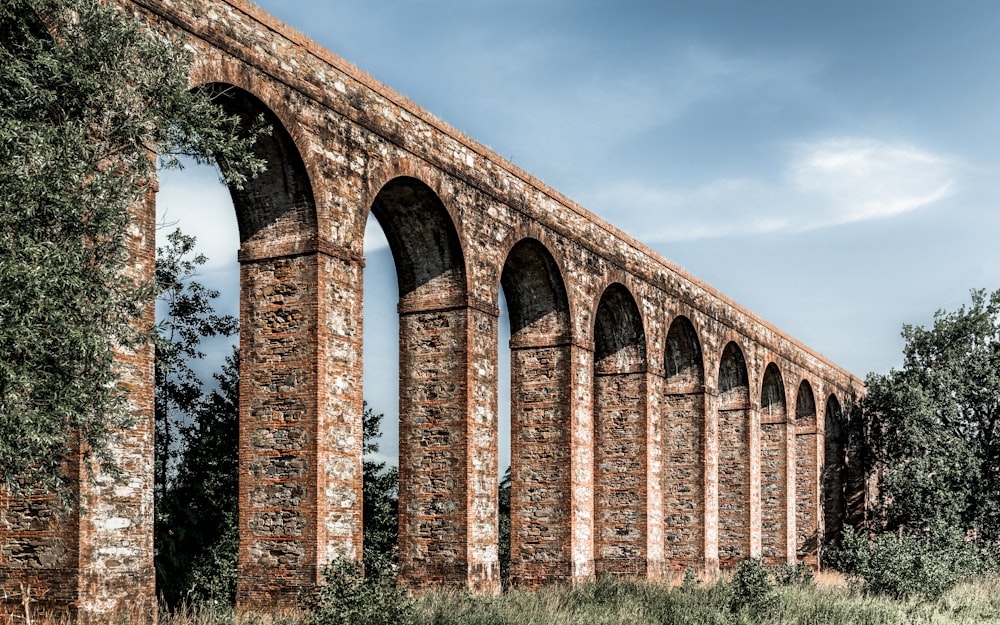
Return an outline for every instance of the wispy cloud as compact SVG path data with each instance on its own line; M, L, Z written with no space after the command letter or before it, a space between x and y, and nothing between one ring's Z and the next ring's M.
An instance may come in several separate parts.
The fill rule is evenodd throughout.
M660 242L775 232L799 232L860 221L893 217L936 203L954 193L959 164L953 159L912 145L859 138L841 138L791 146L787 160L778 174L770 180L749 177L719 179L694 188L680 188L627 180L591 195L592 207L604 214L615 216L615 221L628 231L641 232L645 241Z

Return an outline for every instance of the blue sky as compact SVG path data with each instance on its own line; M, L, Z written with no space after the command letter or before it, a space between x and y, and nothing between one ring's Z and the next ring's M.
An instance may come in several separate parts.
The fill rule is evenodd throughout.
M660 2L537 0L404 0L369 2L260 0L261 7L683 267L802 342L860 376L901 364L901 323L927 324L937 308L954 309L967 301L970 288L1000 288L1000 213L996 209L1000 176L1000 3L983 1L929 2L808 2L804 1ZM236 302L235 223L226 193L209 169L165 174L159 201L184 230L196 235L212 261L203 278L224 291L224 306ZM394 285L388 252L372 233L366 277L366 397L387 397L373 371L394 382ZM395 403L386 399L377 408L394 415Z

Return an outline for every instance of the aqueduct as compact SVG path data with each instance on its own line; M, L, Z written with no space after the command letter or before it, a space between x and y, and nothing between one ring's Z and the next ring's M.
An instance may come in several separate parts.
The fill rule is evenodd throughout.
M860 381L527 174L244 0L121 0L156 27L184 37L194 52L193 86L218 90L223 105L249 119L263 113L276 132L258 148L271 166L243 191L232 191L240 232L240 541L238 603L270 607L294 601L299 589L315 581L324 562L361 555L362 280L364 229L370 211L386 233L397 267L400 357L400 555L402 580L414 587L443 586L498 591L497 473L498 370L498 299L503 287L511 317L512 575L515 583L530 586L612 573L654 577L689 566L710 571L758 555L773 563L816 562L823 532L840 522L844 510L843 447L837 423ZM124 475L84 484L88 513L64 520L50 514L43 501L4 501L0 526L0 586L13 596L23 582L48 602L89 614L154 604L153 550L152 351L121 357L138 419L118 454ZM134 249L137 278L148 277L154 263L154 195L136 211Z

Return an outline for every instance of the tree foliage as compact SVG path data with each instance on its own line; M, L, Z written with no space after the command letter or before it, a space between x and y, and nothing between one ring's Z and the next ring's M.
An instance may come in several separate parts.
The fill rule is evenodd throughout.
M971 303L953 312L938 311L930 328L905 325L902 332L905 342L903 368L867 378L867 394L859 404L869 437L872 468L879 476L879 507L883 529L931 534L957 528L971 536L994 540L1000 538L1000 292L972 291Z
M157 506L155 544L158 593L168 605L176 605L183 600L203 601L208 600L227 605L234 604L238 545L238 354L235 349L227 358L221 371L214 375L219 387L199 400L193 421L180 427L180 448L176 474L168 484L161 485L162 493Z
M158 593L169 606L184 600L214 600L228 605L234 601L238 536L238 351L234 348L220 371L213 375L219 387L207 394L194 364L205 357L201 341L212 336L231 336L238 331L238 319L215 312L214 302L220 294L197 281L198 270L207 260L203 254L194 254L196 239L177 230L167 235L167 244L157 249L156 278L163 318L157 325L155 348L156 409L155 420L156 465L155 488L156 512L154 538Z
M510 584L511 542L511 488L512 482L511 467L508 466L498 484L498 554L501 582L502 588L507 589Z
M398 468L376 460L371 457L379 451L378 439L381 434L381 422L385 415L376 412L365 403L363 413L363 441L364 453L367 459L363 460L363 556L366 574L370 576L395 578L398 536Z
M167 245L158 247L155 276L162 319L156 326L154 375L156 387L155 407L156 493L159 498L172 478L176 459L188 449L189 437L178 438L184 426L203 411L205 401L203 383L193 367L195 362L203 359L202 340L217 336L233 336L238 330L238 321L234 316L217 314L213 303L219 296L219 292L207 288L196 279L199 270L208 260L203 254L194 254L196 238L182 233L179 229L167 234ZM220 382L229 381L226 375L236 376L235 362L227 365L216 377Z
M155 173L157 154L170 164L177 153L220 163L225 181L235 185L264 168L251 149L261 127L248 128L213 104L209 93L188 89L190 59L181 42L147 30L121 12L95 0L4 0L0 5L0 292L0 484L18 495L36 491L71 493L62 464L76 450L112 469L111 442L118 428L130 425L124 390L119 385L115 353L136 351L148 338L150 330L138 321L153 295L152 285L138 285L128 273L129 207L143 200Z

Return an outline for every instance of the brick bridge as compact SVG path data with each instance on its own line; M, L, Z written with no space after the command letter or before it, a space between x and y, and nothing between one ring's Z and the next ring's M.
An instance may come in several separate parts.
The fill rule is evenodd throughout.
M415 587L445 586L497 592L497 402L510 401L512 460L512 574L514 583L529 586L606 574L658 577L688 566L710 572L758 554L771 563L816 562L824 533L839 528L845 507L844 446L836 427L860 381L573 202L244 0L121 0L160 28L186 38L194 52L193 85L217 91L226 107L250 119L262 113L276 131L259 149L271 164L267 173L233 195L241 238L240 520L238 603L246 607L288 604L332 557L361 557L362 275L366 218L371 211L386 234L398 270L400 354L400 556L402 580ZM89 511L61 521L40 501L3 501L0 529L0 587L13 596L25 582L48 602L95 614L123 605L134 609L154 602L153 551L152 351L121 357L139 418L119 453L125 474L84 485ZM149 277L155 259L153 196L136 214L135 263L137 276ZM498 398L498 297L503 288L511 320L511 397Z

